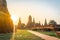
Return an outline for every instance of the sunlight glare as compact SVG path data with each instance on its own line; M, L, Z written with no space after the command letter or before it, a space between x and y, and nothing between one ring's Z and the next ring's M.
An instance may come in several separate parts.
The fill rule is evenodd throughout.
M18 21L18 17L15 15L13 14L12 13L11 18L13 21L14 25L17 25Z

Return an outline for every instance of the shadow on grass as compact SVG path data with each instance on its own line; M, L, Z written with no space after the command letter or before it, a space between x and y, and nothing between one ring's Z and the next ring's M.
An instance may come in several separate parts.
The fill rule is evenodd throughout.
M0 34L0 40L11 40L13 33L7 33L5 34Z

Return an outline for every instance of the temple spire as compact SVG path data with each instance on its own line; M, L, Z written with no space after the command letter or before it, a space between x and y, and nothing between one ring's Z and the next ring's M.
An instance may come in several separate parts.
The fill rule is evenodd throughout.
M45 19L44 27L45 26L47 26L47 20Z
M21 18L19 18L18 27L16 28L20 29L21 27Z
M5 13L8 14L9 14L7 6L7 4L6 0L0 0L0 11Z

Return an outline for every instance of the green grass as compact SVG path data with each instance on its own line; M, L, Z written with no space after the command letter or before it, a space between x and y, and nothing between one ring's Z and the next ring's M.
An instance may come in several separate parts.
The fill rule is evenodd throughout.
M0 40L10 40L12 36L12 33L7 33L9 34L0 34Z
M55 37L60 38L55 32L51 31L38 31L38 32L51 36Z
M36 36L33 34L32 34L25 30L18 30L15 35L15 40L44 40L42 39L41 38Z
M44 40L39 37L35 36L35 35L28 32L27 30L17 30L17 32L15 33L15 36L12 33L7 33L7 34L0 34L0 40ZM14 37L13 36L14 36ZM14 39L13 39L14 38Z

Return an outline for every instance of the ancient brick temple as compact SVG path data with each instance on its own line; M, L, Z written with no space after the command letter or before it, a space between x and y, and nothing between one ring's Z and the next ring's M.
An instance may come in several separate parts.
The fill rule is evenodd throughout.
M0 33L8 33L13 32L13 23L10 17L10 15L7 8L7 4L6 0L0 0Z

